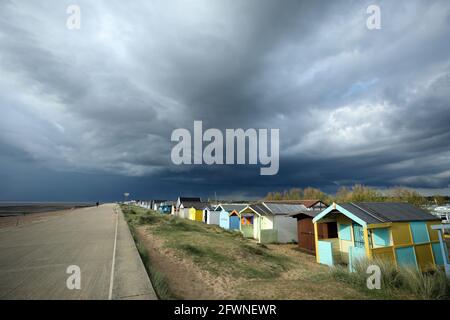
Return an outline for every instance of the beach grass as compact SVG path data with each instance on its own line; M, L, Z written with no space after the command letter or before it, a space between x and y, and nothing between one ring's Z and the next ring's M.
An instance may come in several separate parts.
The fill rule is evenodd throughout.
M289 258L276 255L269 249L244 238L239 232L226 230L214 225L208 225L168 215L163 215L153 211L140 208L133 207L129 210L125 209L124 213L131 224L135 225L147 225L152 232L165 240L165 245L193 259L196 264L214 274L225 273L238 277L253 277L266 279L276 277L293 263ZM238 258L239 263L235 263Z
M389 261L378 259L371 260L363 259L355 262L354 272L349 272L348 266L335 266L331 268L332 276L336 279L352 285L367 293L377 298L384 299L412 298L417 299L450 299L450 279L447 278L445 272L440 268L436 268L425 273L413 268L398 267ZM368 289L367 284L368 275L367 270L370 265L377 265L380 269L380 289Z
M140 237L145 239L151 235L151 241L144 242L148 246L157 246L161 254L155 254L155 259L167 266L180 267L180 273L190 277L186 272L186 268L194 273L192 266L211 275L217 284L224 282L230 292L229 297L240 299L259 299L263 298L282 299L302 298L311 299L448 299L450 284L443 271L439 269L424 274L417 271L399 268L382 260L370 261L363 260L355 263L355 272L349 272L347 266L337 266L330 268L316 263L314 257L299 251L295 245L262 245L251 239L244 238L241 233L223 229L215 225L209 225L136 207L121 206L126 218L132 230L141 230ZM174 279L172 274L167 274L164 268L157 270L152 266L152 260L146 256L141 239L135 236L141 255L146 262L146 267L160 297L167 299L177 296L171 287L179 293L178 297L183 298L183 294L196 298L202 291L192 289L193 297L186 293L186 283L181 279ZM381 268L381 289L368 289L367 284L367 266L375 263ZM205 275L201 275L191 281L203 281ZM205 282L203 289L211 285ZM174 263L173 256L178 257Z

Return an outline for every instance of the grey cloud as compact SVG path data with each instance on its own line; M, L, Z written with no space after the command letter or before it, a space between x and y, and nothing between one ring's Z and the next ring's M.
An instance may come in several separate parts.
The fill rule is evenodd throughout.
M78 182L105 176L143 195L157 193L174 196L190 181L191 193L209 194L214 190L224 194L254 197L273 189L312 185L332 191L339 185L358 182L381 187L400 184L416 188L447 188L449 167L450 49L447 38L450 30L450 5L445 1L377 1L382 11L382 30L367 31L365 9L373 1L285 1L281 4L273 1L133 1L78 1L82 11L82 29L77 31L66 30L65 24L67 1L9 1L0 3L0 70L4 76L0 79L1 127L0 141L5 163L1 171L15 171L14 159L26 159L29 170L46 167L50 176L79 175ZM203 120L205 127L228 128L280 128L281 142L280 173L274 177L260 177L258 168L247 166L177 167L170 162L170 135L173 129L183 127L192 130L193 120ZM2 191L0 198L13 195Z

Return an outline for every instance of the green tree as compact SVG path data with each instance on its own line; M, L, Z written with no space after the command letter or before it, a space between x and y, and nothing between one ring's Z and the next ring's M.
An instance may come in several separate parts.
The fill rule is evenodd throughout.
M323 192L319 189L310 187L308 187L303 190L303 199L318 199L324 201L324 202L327 201L328 197L328 195Z
M381 201L382 197L380 193L376 190L372 188L359 184L355 184L352 188L351 195L351 201L356 202L361 202L366 201L368 202Z
M269 200L274 200L274 196L272 192L270 192L265 196L265 200L271 201Z
M400 187L395 187L388 190L388 193L390 197L389 201L394 201L407 202L417 206L421 206L425 204L426 204L426 198L416 191L411 189Z
M286 193L285 198L285 200L298 200L302 199L302 190L299 188L292 188Z
M278 192L275 192L273 195L273 200L283 200L283 196L282 193Z
M352 193L351 195L351 190L345 186L341 186L337 191L335 199L336 202L340 202L340 203L352 201L351 200Z

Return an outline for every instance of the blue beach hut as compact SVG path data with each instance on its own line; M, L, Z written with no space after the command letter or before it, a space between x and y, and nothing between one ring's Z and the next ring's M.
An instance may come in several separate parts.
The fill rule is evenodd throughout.
M219 204L215 210L220 212L219 226L225 229L236 230L240 230L240 218L239 211L243 210L247 205L245 204Z

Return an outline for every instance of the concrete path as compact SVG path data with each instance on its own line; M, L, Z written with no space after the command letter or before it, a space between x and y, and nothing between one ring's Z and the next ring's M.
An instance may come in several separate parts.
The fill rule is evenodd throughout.
M0 229L0 299L156 299L155 293L139 256L127 225L120 210L115 210L116 205L106 204L99 207L86 208L69 211L63 215L25 225ZM70 290L65 282L72 275L67 273L67 268L72 265L79 266L81 274L81 288Z

